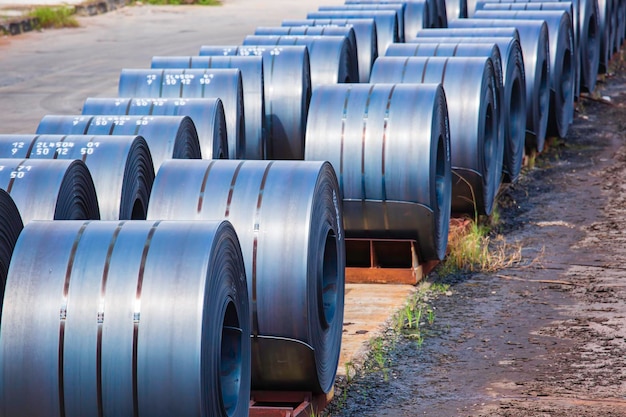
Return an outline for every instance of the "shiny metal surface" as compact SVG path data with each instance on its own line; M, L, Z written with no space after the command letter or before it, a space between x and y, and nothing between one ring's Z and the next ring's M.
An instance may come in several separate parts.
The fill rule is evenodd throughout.
M541 152L544 146L548 121L548 116L550 108L550 46L547 23L541 21L506 19L483 19L469 18L453 20L448 24L453 28L481 28L485 29L498 28L515 28L519 34L523 55L525 69L527 114L526 135L525 145L527 150L536 150Z
M490 214L501 182L504 142L499 133L500 103L493 63L489 57L381 57L376 61L372 73L372 82L401 83L441 83L446 92L450 130L450 143L452 178L452 188L451 207L453 212L468 213Z
M261 57L251 56L246 57L234 56L206 56L202 57L196 56L156 56L152 58L151 68L158 69L190 68L203 69L239 69L241 74L243 93L243 104L245 115L244 123L245 131L245 147L242 158L249 159L266 159L265 114L264 81L263 64Z
M99 220L100 217L96 192L91 175L85 163L79 160L53 160L13 159L1 158L0 163L0 188L9 193L19 211L22 220L25 225L34 220Z
M391 8L394 4L402 6L402 9L397 9L399 14L399 20L402 16L402 22L399 21L400 25L399 31L403 31L402 40L408 39L414 36L417 30L424 28L437 27L439 18L437 14L437 4L436 0L391 1L387 0L346 0L344 5L351 5L367 7L376 6L376 11L380 5Z
M454 42L474 44L478 43L495 44L499 47L503 57L502 61L504 92L503 104L504 112L504 131L503 182L515 182L521 170L524 154L526 118L526 82L523 57L520 43L513 37L477 37L452 37L438 38L432 37L416 38L413 42Z
M377 33L377 49L379 55L383 55L388 45L392 43L400 41L398 23L397 12L390 10L342 10L338 11L319 11L307 13L306 19L354 19L371 18L375 20Z
M297 20L282 20L282 27L304 26L323 27L331 28L334 27L348 27L353 29L355 35L356 47L358 54L359 82L368 82L373 63L378 56L376 25L374 19L301 19Z
M119 97L210 98L218 98L222 101L225 113L228 144L229 159L235 159L242 158L246 149L245 128L244 122L245 118L241 71L237 69L123 69L120 74L118 90Z
M9 265L17 240L23 228L23 223L18 209L10 195L2 189L0 189L0 312L2 307L7 276Z
M248 415L250 388L250 328L246 280L240 247L234 229L226 222L154 222L138 221L116 222L75 222L37 222L26 226L17 243L9 271L0 336L0 406L3 416L164 416L244 417Z
M512 37L519 42L520 38L519 33L515 27L500 28L498 27L489 27L485 28L481 27L461 27L457 28L431 29L420 30L413 39L407 41L407 42L412 42L417 38L424 38L428 37L439 38L466 37L464 38L477 37Z
M570 126L573 121L576 78L576 52L574 42L574 35L571 17L567 11L542 11L522 10L518 11L478 10L475 14L475 19L514 19L545 21L548 25L550 58L550 106L547 135L554 136L566 137Z
M232 223L239 236L247 274L251 306L252 334L252 389L321 391L326 393L332 389L339 357L343 319L345 251L341 204L337 179L330 164L322 162L284 161L171 161L165 163L156 178L149 206L148 219L227 219Z
M149 148L143 137L139 136L75 135L0 135L0 158L59 159L69 160L78 159L84 161L93 180L99 206L101 220L144 220L147 212L147 205L155 174Z
M263 60L264 76L265 118L267 153L268 159L303 159L304 151L304 135L306 119L311 92L311 81L309 55L307 46L284 46L276 47L260 46L209 45L201 47L199 55L204 56L261 56Z
M277 27L257 27L253 35L264 36L342 36L346 38L350 44L350 48L354 51L354 56L357 61L359 75L358 79L351 82L361 82L361 76L362 72L360 68L361 64L371 67L371 62L364 61L363 57L360 56L360 52L357 44L355 31L352 27L346 26L281 26ZM371 50L363 54L366 59L371 59Z
M85 100L82 111L83 114L111 115L172 116L189 116L192 120L197 131L202 159L223 159L228 157L228 145L224 110L221 100L217 98L172 99L164 98L102 98L90 97Z
M446 252L451 200L450 139L445 95L440 85L406 85L384 84L375 84L322 86L313 93L307 127L305 159L310 160L327 160L332 164L338 176L344 208L344 226L347 237L373 239L404 239L417 241L420 260L442 259Z
M609 64L612 54L613 45L612 28L613 24L611 16L614 14L614 0L597 0L598 6L598 32L600 40L600 60L599 71L602 73L607 73L609 69Z
M311 84L312 89L324 84L333 83L346 83L359 82L359 76L357 52L345 36L293 36L249 35L244 38L243 45L287 46L302 45L307 47L309 53Z
M519 2L492 2L488 0L479 0L476 5L477 10L532 10L537 11L541 10L550 11L567 11L572 19L572 25L574 33L574 46L573 51L577 51L574 54L574 73L575 77L574 84L574 98L577 99L580 94L581 77L582 69L582 49L579 43L580 34L579 31L579 14L577 9L572 2L559 1L537 2L529 2L525 3Z
M406 3L394 3L388 4L380 3L376 3L354 4L346 3L344 5L320 6L317 10L321 12L328 11L373 11L388 10L396 12L398 37L399 42L404 42L406 33L405 30L405 23L411 23L405 19Z
M519 44L513 37L487 38L476 37L464 38L415 38L412 43L392 45L388 48L386 56L490 56L494 64L494 70L499 74L495 77L502 82L501 93L502 111L500 120L504 144L503 169L503 180L507 182L515 182L521 170L524 152L526 117L525 79L522 52Z
M446 9L447 15L447 20L452 20L460 18L468 18L468 0L445 0Z
M94 115L48 115L41 119L36 134L94 135L140 135L147 141L155 171L156 173L164 160L173 158L188 159L201 159L201 152L196 129L190 117L186 116L118 116Z

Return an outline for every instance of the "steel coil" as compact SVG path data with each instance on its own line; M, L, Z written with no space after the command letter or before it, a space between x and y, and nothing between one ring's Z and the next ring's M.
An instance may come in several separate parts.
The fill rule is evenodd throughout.
M3 301L7 275L8 270L16 242L23 228L23 223L18 209L10 195L2 189L0 189L0 312L1 310Z
M338 175L344 207L344 229L347 237L374 239L404 239L417 241L419 259L423 261L443 259L446 251L451 199L450 139L445 95L440 85L400 85L379 83L373 84L323 86L313 93L307 127L305 159L330 161Z
M82 109L83 114L112 115L175 116L189 116L193 121L197 132L202 158L207 159L222 159L228 157L228 147L224 109L221 100L217 98L197 99L137 98L87 98Z
M420 0L404 1L400 2L396 1L374 0L346 0L345 5L353 7L354 5L364 9L375 6L374 10L396 9L398 11L399 29L402 33L401 40L405 40L415 36L416 31L424 28L439 27L439 17L437 11L437 0Z
M138 135L143 137L146 141L150 150L155 171L156 173L164 160L173 158L182 159L201 159L201 152L197 132L191 118L187 116L119 116L77 115L46 115L41 121L37 129L37 134L96 135Z
M407 40L407 42L413 42L416 38L435 37L437 38L448 37L512 37L520 43L520 36L518 30L514 27L503 28L495 27L488 28L478 27L459 27L457 28L431 29L425 29L418 31L414 39ZM466 19L458 19L462 21Z
M353 4L345 3L344 5L322 6L318 7L318 11L322 12L329 11L376 11L385 10L394 11L396 14L398 37L399 42L404 42L405 36L405 15L406 3L395 3L387 4L379 3Z
M252 388L257 389L329 392L333 385L339 357L343 317L344 289L344 241L338 183L332 167L325 162L281 161L195 161L191 162L167 161L158 173L149 205L148 219L229 219L239 235L248 278L248 291L251 296L252 334Z
M242 158L247 159L266 159L265 114L264 82L263 63L261 57L221 56L217 57L205 56L156 56L152 58L151 68L157 69L193 68L200 69L239 69L241 72L243 100L243 104L245 115L244 123L245 135L245 147Z
M574 35L571 17L567 11L541 11L523 10L519 11L479 10L475 13L475 19L515 19L543 21L547 23L550 43L550 80L551 92L549 117L547 129L547 134L554 136L566 137L570 126L573 121L576 78L575 74L576 52L574 44Z
M445 91L450 92L447 96L450 130L451 168L453 173L451 206L453 212L468 213L491 214L501 179L504 143L499 133L500 103L493 63L489 57L447 57L381 57L375 63L372 73L372 82L401 83L441 83Z
M350 49L354 52L354 57L357 61L357 66L359 70L358 80L352 80L352 82L361 82L361 72L360 68L363 58L359 56L360 51L357 44L355 31L352 27L346 26L292 26L290 27L284 26L278 27L257 27L253 35L262 36L311 36L338 36L345 37L348 41L350 45ZM364 65L372 66L372 62L364 62Z
M37 222L26 226L17 243L8 276L0 338L0 405L4 416L78 416L97 415L166 417L171 416L240 417L249 415L250 339L249 307L245 274L240 248L234 229L226 222L181 222L113 221L75 222Z
M230 56L234 55L247 56L262 56L263 60L264 76L265 118L267 150L269 159L303 159L304 151L304 132L311 92L310 62L307 46L283 46L274 48L265 46L212 46L201 46L200 56Z
M105 136L83 135L0 135L0 158L59 159L79 159L86 163L92 177L99 205L101 220L145 220L149 197L155 175L151 155L146 141L140 136Z
M448 20L452 20L460 18L468 18L468 0L445 0L446 10Z
M282 20L282 26L287 27L299 26L328 27L348 27L354 30L356 44L356 48L358 52L359 81L364 83L368 82L373 63L378 56L377 41L377 33L375 21L372 19L303 19L299 20Z
M600 60L599 71L602 73L607 73L609 68L609 62L611 58L613 46L612 44L613 37L611 36L612 32L612 21L611 17L614 12L614 4L613 0L597 0L598 4L598 30L600 41Z
M22 220L25 225L34 220L100 220L97 196L92 177L85 163L79 160L49 160L13 159L1 158L0 163L0 188L9 193L20 213Z
M340 11L321 11L311 12L306 15L307 19L354 19L373 18L376 24L377 44L378 55L382 55L386 50L387 46L392 43L400 41L399 34L397 13L392 10L344 10Z
M546 2L508 3L497 3L486 0L479 0L476 6L478 10L510 10L558 11L567 11L573 20L572 25L574 33L574 42L573 51L577 51L574 54L574 98L577 100L580 94L581 76L582 50L579 45L578 18L578 12L574 7L573 2L564 2L550 1Z
M241 71L237 69L123 69L120 75L118 93L120 97L209 98L218 98L222 101L225 112L229 159L241 159L244 155L246 143L245 137L243 89Z
M531 20L479 19L472 18L468 19L457 19L449 23L452 28L508 28L515 28L519 34L523 55L526 80L526 96L527 110L526 139L525 144L528 151L535 150L541 152L544 146L548 121L548 115L550 107L550 45L548 33L548 27L545 22Z
M249 35L244 38L243 45L278 46L285 46L304 45L308 49L310 60L311 87L313 89L320 85L331 83L346 83L359 82L359 76L357 52L345 36L265 36Z
M503 181L510 182L516 181L520 173L524 154L526 115L525 80L522 52L519 44L513 37L489 38L472 37L474 38L416 38L412 44L400 44L389 46L386 56L490 56L494 64L494 68L498 74L496 78L502 80L501 109L501 126L504 143L503 170Z

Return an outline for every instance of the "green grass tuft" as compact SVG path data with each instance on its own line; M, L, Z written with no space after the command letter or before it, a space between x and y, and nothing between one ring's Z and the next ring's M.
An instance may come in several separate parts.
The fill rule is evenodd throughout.
M43 6L41 7L37 7L30 12L29 16L37 19L37 24L38 28L55 28L76 27L80 26L78 21L74 15L75 13L74 8L61 6L62 7L53 7Z

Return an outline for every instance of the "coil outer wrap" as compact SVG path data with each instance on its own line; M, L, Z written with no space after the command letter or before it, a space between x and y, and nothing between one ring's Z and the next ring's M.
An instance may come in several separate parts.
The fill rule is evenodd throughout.
M376 24L377 36L377 48L379 55L384 54L388 45L400 41L398 25L397 12L390 10L338 10L334 11L320 11L307 13L306 19L354 19L373 18Z
M403 83L441 83L445 91L457 91L461 99L451 97L447 100L450 128L451 165L453 173L451 206L453 212L491 214L501 177L504 144L499 131L500 105L493 63L489 57L478 58L410 57L380 57L375 64L372 73L372 82Z
M446 11L448 20L452 20L460 18L468 18L468 0L445 0Z
M93 179L99 205L101 220L135 219L140 220L145 219L150 192L155 175L151 155L147 144L141 136L68 135L67 135L0 135L0 158L58 159L69 160L78 159L84 161Z
M518 30L514 27L459 27L457 28L429 29L424 29L419 31L414 38L437 37L435 38L450 37L514 37L519 43L520 37ZM406 42L412 42L416 39L411 39Z
M543 21L504 19L480 19L470 18L468 19L457 19L448 24L453 28L516 28L520 37L520 43L523 50L526 81L527 122L526 131L527 131L525 144L528 151L536 150L541 152L544 146L550 108L550 47L547 24Z
M213 45L200 47L200 56L230 56L234 55L247 56L259 56L263 58L265 97L265 118L267 149L267 155L269 159L303 159L304 151L304 132L311 92L311 80L309 54L306 46L282 46L278 47L260 46Z
M433 42L458 44L460 53L471 53L473 49L469 46L460 48L462 44L475 45L475 44L498 45L502 55L502 71L504 92L502 101L504 114L503 119L504 137L503 182L515 182L521 171L524 154L526 118L526 85L523 56L519 42L513 37L477 37L419 37L414 39L412 43L420 44ZM399 45L388 49L388 56L400 56L405 52L411 52L411 44ZM464 51L468 48L468 52Z
M18 209L10 195L2 189L0 189L0 311L1 311L7 276L9 266L17 240L23 228L23 223Z
M18 208L24 225L34 220L100 220L97 196L91 174L84 162L77 160L37 160L16 158L12 159L0 158L0 188L8 192Z
M118 91L119 97L210 98L218 98L222 101L225 112L228 142L229 159L239 159L243 157L246 145L244 119L245 120L242 79L241 72L237 69L123 69L120 74Z
M122 116L126 115L139 116L189 116L192 120L197 131L201 154L203 159L222 159L228 157L228 147L225 116L223 105L220 99L214 98L169 99L165 98L87 98L83 106L82 114L115 115Z
M339 178L344 206L344 225L347 237L374 239L403 239L417 241L420 260L442 259L446 251L450 211L451 182L449 129L445 96L440 85L361 84L362 85L325 85L314 92L307 127L306 160L327 160L332 164Z
M48 115L43 117L37 129L37 134L96 135L140 135L145 139L149 147L154 167L156 173L164 160L173 158L188 159L201 159L200 145L194 123L189 116L110 116L88 115L68 115L64 116Z
M382 10L390 9L398 11L398 19L401 20L399 30L403 32L401 41L405 41L415 36L417 31L424 28L439 27L445 27L447 24L447 20L444 24L439 14L438 5L439 0L417 0L405 1L383 0L346 0L345 5L350 6L356 10L360 8L365 9ZM445 17L445 7L443 11ZM353 7L358 6L359 8Z
M282 20L282 27L321 27L325 28L342 27L352 28L354 32L356 45L359 73L359 81L364 83L368 82L373 63L378 56L377 41L377 34L376 25L374 19L301 19L297 20Z
M359 81L359 75L357 53L345 36L273 36L249 35L244 38L243 45L287 46L302 45L307 47L310 59L311 81L312 90L320 85L331 83L350 83Z
M333 385L339 357L343 317L345 250L341 204L337 180L330 164L322 162L282 161L192 161L167 161L158 173L151 197L148 219L229 219L239 234L251 297L252 343L252 388L257 389L280 390L307 390L317 392L329 392Z
M26 226L17 243L7 282L6 301L0 336L0 402L4 416L97 415L99 409L104 415L145 416L247 416L249 404L250 347L249 306L243 262L237 236L228 222L83 222L37 222Z
M151 68L157 69L193 68L198 69L239 69L241 73L244 111L245 115L244 125L245 135L245 148L243 154L244 159L265 159L266 155L265 113L264 82L263 62L261 57L218 56L214 57L206 56L202 57L192 56L154 56L152 60Z
M478 10L475 14L475 18L492 19L509 19L534 20L546 22L548 26L550 58L550 106L547 135L565 137L573 120L576 79L576 52L574 42L574 35L571 17L567 11L540 11L524 10L518 11Z

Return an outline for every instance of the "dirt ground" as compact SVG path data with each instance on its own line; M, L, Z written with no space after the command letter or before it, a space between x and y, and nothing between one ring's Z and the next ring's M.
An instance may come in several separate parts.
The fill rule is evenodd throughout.
M434 313L432 323L422 322L424 340L388 331L384 372L377 365L363 370L347 385L345 379L338 382L334 399L325 416L505 416L510 417L549 416L590 416L597 417L626 416L626 170L626 65L616 63L612 74L600 82L595 97L610 96L610 103L588 99L580 99L573 127L565 140L558 141L538 159L535 168L526 170L519 182L502 190L499 198L501 217L499 229L508 242L522 245L523 260L514 267L494 273L462 274L440 277L434 272L428 278L450 284L450 291L428 301Z

